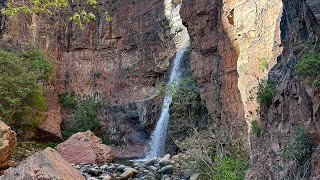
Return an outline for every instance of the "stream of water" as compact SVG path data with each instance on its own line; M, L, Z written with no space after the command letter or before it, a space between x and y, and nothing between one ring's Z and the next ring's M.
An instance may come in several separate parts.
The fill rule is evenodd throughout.
M156 125L156 127L151 137L151 141L149 147L149 149L146 155L146 158L150 158L159 157L163 155L164 148L166 137L168 124L169 124L170 115L169 114L169 107L172 101L172 97L170 93L166 92L164 100L162 106L161 114L159 119ZM181 76L181 63L183 59L183 57L184 53L188 50L185 48L179 48L181 49L177 49L173 67L170 76L169 84L174 83L178 84L180 80Z

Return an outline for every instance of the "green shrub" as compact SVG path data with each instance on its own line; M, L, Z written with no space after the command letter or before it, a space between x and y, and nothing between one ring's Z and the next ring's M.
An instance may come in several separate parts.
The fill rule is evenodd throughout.
M251 127L251 131L255 136L256 137L260 137L261 133L261 127L258 122L254 120L253 122L252 120Z
M276 93L274 92L273 88L274 82L272 80L268 80L265 82L259 82L257 94L257 99L260 103L271 104L272 102L272 100Z
M214 156L214 164L213 168L214 172L210 179L215 180L242 180L244 179L245 173L249 166L249 163L247 159L239 149L238 151L232 155L218 156Z
M50 78L52 70L52 66L45 54L36 49L32 49L25 51L13 51L9 52L0 50L0 100L0 118L8 124L15 127L16 129L25 128L33 128L37 126L42 122L44 118L43 114L46 110L46 106L42 86L37 83L40 81L45 81Z
M70 93L66 92L66 93L59 94L59 100L62 107L68 109L73 109L73 110L77 108L77 102L75 96L75 94L74 93Z
M101 107L102 107L102 103L99 101L95 101L89 98L87 99L81 100L77 106L77 108L74 113L72 118L71 118L69 123L66 128L62 130L62 134L64 138L68 138L69 137L73 134L77 132L81 132L89 130L93 132L96 135L101 137L101 135L99 131L100 129L100 121L98 116L98 112Z
M196 173L200 173L200 179L225 180L243 180L245 173L249 166L249 158L246 157L242 151L237 148L233 149L235 150L230 149L230 154L221 155L217 155L215 147L217 142L213 139L214 133L209 130L204 130L202 131L194 131L193 134L181 141L176 142L180 149L184 154L178 160L178 164L181 164L181 169L192 169Z
M99 78L101 75L101 73L97 71L97 72L94 73L94 78Z
M315 46L304 55L296 65L295 68L298 74L309 79L312 86L316 88L320 88L320 46Z
M299 127L297 130L295 135L293 139L289 141L288 146L286 146L283 150L283 154L284 158L291 160L294 160L301 161L307 157L311 154L312 143L310 137L310 136L306 129Z
M263 71L267 69L269 65L268 60L267 58L263 58L260 60L259 69L261 71Z

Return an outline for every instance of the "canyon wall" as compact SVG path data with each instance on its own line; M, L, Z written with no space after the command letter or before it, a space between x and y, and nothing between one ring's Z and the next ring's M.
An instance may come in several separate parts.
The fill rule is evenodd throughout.
M316 43L319 35L319 12L320 2L312 0L305 1L293 0L277 1L273 0L245 1L234 1L228 0L216 1L202 0L192 1L185 0L182 9L182 17L191 37L191 67L201 89L201 96L213 118L220 149L224 150L226 144L238 139L251 158L251 167L245 179L301 179L309 177L315 179L319 178L318 166L319 158L319 124L319 92L307 85L306 81L298 77L295 71L295 65L304 52L303 49L307 41ZM305 127L308 135L310 135L312 148L303 161L290 160L284 155L284 151L295 141L300 127ZM274 88L276 94L271 105L262 104L258 103L256 95L260 81L270 79L277 83ZM250 126L253 120L259 121L263 132L260 137L256 137L252 134ZM228 131L235 134L228 137ZM301 141L308 141L307 138Z
M47 98L53 103L49 103L47 116L54 120L58 128L61 121L61 114L60 107L56 107L52 100L58 102L58 98L52 98L53 93L74 92L79 97L91 97L104 101L108 106L101 114L101 123L106 134L115 135L110 139L116 139L123 144L128 144L128 139L140 137L147 138L152 128L157 115L160 100L155 97L157 89L156 85L161 81L165 81L170 65L170 60L174 59L175 46L169 22L164 13L165 9L163 0L142 0L136 1L116 0L114 1L101 1L97 12L103 12L107 9L112 18L111 22L106 22L104 16L97 16L96 20L86 24L83 29L69 21L69 15L61 13L51 17L43 15L20 15L16 18L8 21L4 39L12 38L19 43L26 41L39 46L52 56L55 67L54 78L49 86ZM49 124L41 127L55 127ZM62 117L67 117L63 110ZM58 131L57 136L61 136Z
M217 1L204 0L194 1L188 0L183 3L182 17L190 33L192 50L191 55L191 65L193 70L193 74L197 79L200 86L202 99L205 103L212 116L216 129L220 132L222 143L238 138L241 143L249 151L249 143L248 128L252 120L258 120L260 116L256 113L259 106L255 99L258 82L266 76L267 72L276 61L276 57L280 54L281 48L279 47L280 41L279 27L280 17L282 10L282 4L278 1L233 1L229 0ZM262 61L267 61L267 66L263 69L259 70L259 65ZM226 128L230 134L226 134Z

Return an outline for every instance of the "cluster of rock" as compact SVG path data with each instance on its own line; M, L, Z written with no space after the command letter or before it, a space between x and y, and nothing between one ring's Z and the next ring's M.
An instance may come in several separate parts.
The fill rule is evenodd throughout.
M174 168L174 162L169 154L157 159L143 160L132 162L128 160L126 163L131 165L126 165L112 162L114 158L114 154L110 146L102 144L101 139L95 136L90 130L86 132L80 132L73 135L66 141L57 146L57 151L51 148L47 148L40 152L35 153L22 162L16 167L7 169L1 177L0 175L0 180L22 180L26 179L31 180L47 180L51 179L64 180L109 180L116 179L151 180L155 179L170 180L196 180L198 176L197 173L193 175L191 170L187 169L180 172ZM0 165L4 165L5 166L12 151L13 151L16 140L16 135L10 128L0 121L1 139L0 149L1 157Z
M100 166L94 163L90 164L81 163L73 166L80 171L83 176L88 180L101 180L122 179L145 180L154 180L158 179L165 180L197 180L198 174L193 175L191 170L188 169L181 172L175 172L174 165L174 161L170 160L170 155L167 155L160 159L152 159L144 161L136 161L131 165L127 165L115 163L108 163Z

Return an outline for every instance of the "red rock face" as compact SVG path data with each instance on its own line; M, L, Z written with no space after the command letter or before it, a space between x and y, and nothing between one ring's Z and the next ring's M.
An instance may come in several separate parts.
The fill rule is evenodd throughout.
M29 157L18 165L17 167L6 170L3 176L0 176L0 180L27 180L25 179L32 180L49 180L53 179L60 180L84 180L85 178L75 169L66 161L60 156L58 152L50 148L46 149Z
M196 1L188 0L183 2L181 13L184 22L188 29L191 39L191 63L193 74L197 79L200 89L201 97L213 119L217 128L222 133L217 133L224 137L220 138L235 138L237 137L227 137L224 133L228 127L242 127L240 128L236 128L236 134L241 134L243 141L247 136L246 134L247 126L244 120L244 111L238 86L237 62L239 54L237 43L233 38L232 26L225 15L227 12L222 11L222 4L218 1L202 0Z
M65 142L61 143L57 146L57 150L64 159L71 163L75 164L80 163L95 163L93 162L100 163L110 162L113 160L114 154L112 148L106 145L102 144L102 140L94 135L91 131L86 131L88 132L80 132L73 135L67 140Z
M132 102L153 98L157 92L156 84L165 80L171 59L175 51L174 44L170 32L169 23L164 16L164 6L163 1L155 0L132 1L120 0L110 2L104 1L101 8L96 11L108 10L113 19L111 22L105 22L104 17L97 17L97 21L90 22L83 30L67 20L63 21L58 16L50 18L39 16L20 16L16 19L8 22L8 34L3 35L8 38L15 38L19 41L30 41L35 44L40 46L52 56L55 67L55 73L53 81L49 89L47 99L49 111L46 114L47 119L41 128L50 135L55 135L57 139L61 138L59 129L60 123L60 108L56 103L56 95L49 95L55 93L61 93L67 91L73 91L80 97L88 96L101 99L108 104L113 105L126 105ZM107 128L105 133L108 133L113 122L118 123L115 119L109 119L109 115L101 119ZM67 116L63 115L62 119Z
M3 169L8 168L10 164L9 159L9 158L11 154L14 150L16 142L16 136L15 132L12 131L11 128L1 121L0 122L0 174Z

